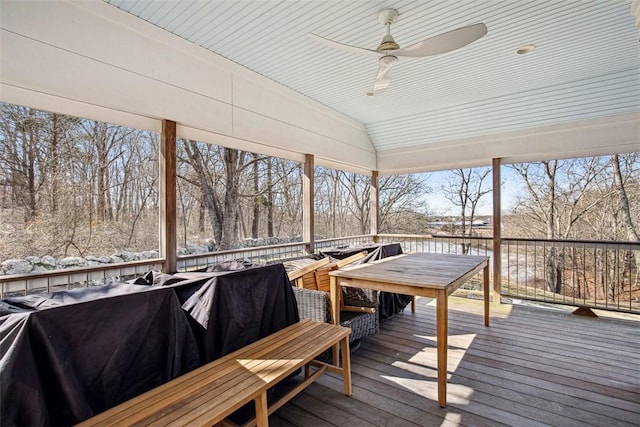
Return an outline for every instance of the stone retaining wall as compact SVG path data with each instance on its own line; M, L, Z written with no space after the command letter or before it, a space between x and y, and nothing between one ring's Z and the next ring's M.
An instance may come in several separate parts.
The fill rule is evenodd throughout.
M8 259L0 264L0 275L7 275L37 273L55 270L97 266L114 263L119 263L158 258L161 256L157 250L138 252L120 251L108 256L104 256L66 257L58 259L51 256L29 256L23 259ZM281 237L246 239L241 242L241 248L250 248L262 246L275 245L301 241L301 236L294 237ZM217 251L217 246L213 241L209 243L197 246L180 247L177 251L178 255L200 254Z

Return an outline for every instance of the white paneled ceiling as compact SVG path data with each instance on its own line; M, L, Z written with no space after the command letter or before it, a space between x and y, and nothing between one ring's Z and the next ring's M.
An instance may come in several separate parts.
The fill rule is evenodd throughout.
M155 0L106 0L112 5L248 68L365 124L376 150L394 149L443 141L640 111L640 47L629 0L561 0L395 1L269 0L247 1ZM486 36L462 49L438 56L403 60L393 69L391 88L379 96L369 97L364 93L371 89L377 68L376 58L362 57L320 45L307 37L309 31L339 42L375 49L385 31L377 19L378 11L393 7L401 15L391 30L400 46L407 46L424 38L477 22L484 22L489 29ZM538 48L529 55L515 55L514 50L525 44L534 44Z

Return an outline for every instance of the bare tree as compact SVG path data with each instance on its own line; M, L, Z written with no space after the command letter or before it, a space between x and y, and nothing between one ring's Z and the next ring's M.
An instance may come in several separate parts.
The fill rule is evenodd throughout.
M271 156L266 159L266 189L266 199L265 203L267 208L267 237L274 237L274 193L273 188L274 184L273 179L272 160Z
M462 236L471 236L473 224L475 217L478 204L482 198L493 190L484 187L485 180L491 171L490 167L479 169L456 169L451 171L449 181L447 186L443 186L443 191L445 196L452 204L460 209L460 228ZM462 245L462 253L467 254L470 248L470 243Z
M426 226L428 205L422 197L431 192L431 188L427 184L427 176L423 174L409 174L405 175L390 175L381 177L379 181L379 233L423 233Z
M629 200L625 186L625 183L621 171L619 155L615 154L611 158L611 164L612 162L614 183L619 199L620 205L626 228L628 241L640 241L640 236L633 221Z
M199 187L209 218L213 233L214 239L218 245L222 240L222 231L223 211L221 202L217 194L216 188L221 179L219 169L215 163L216 156L214 147L208 146L200 147L198 142L191 140L180 140L180 147L184 149L186 157L179 160L189 164L195 173L195 180L183 172L177 176Z
M587 197L604 168L602 160L597 158L555 160L531 163L510 165L512 169L523 179L528 195L519 199L516 208L522 214L529 219L530 235L532 230L538 230L548 239L565 239L569 237L576 223L595 207L603 203L607 198L603 195L591 199ZM545 255L546 282L549 290L556 293L563 293L563 254L552 244Z

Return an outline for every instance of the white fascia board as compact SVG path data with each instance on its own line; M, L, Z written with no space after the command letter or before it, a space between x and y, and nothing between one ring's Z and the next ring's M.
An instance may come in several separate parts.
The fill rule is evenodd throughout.
M305 157L304 154L295 153L291 151L285 150L278 147L265 144L258 144L249 140L229 136L191 127L184 126L177 124L176 134L178 138L183 138L216 145L264 155L272 156L300 162L304 162Z
M99 106L51 95L0 83L0 99L4 102L12 104L28 106L37 109L47 111L54 111L62 110L66 114L77 117L117 124L128 127L160 133L161 131L161 121L159 120Z
M272 146L264 143L257 144L249 140L213 133L205 130L177 125L177 137L209 143L217 145L265 155L272 156L304 163L305 159L304 154L283 149L276 146ZM318 166L356 173L363 175L370 176L373 169L369 168L364 168L351 164L335 160L322 157L314 156L314 164Z
M271 144L282 144L287 148L296 150L307 149L306 153L332 157L326 152L328 148L332 150L335 158L336 153L340 154L339 160L360 163L369 168L375 168L375 151L371 143L365 126L350 119L339 117L318 104L310 104L307 98L289 96L271 85L265 85L263 81L258 81L234 75L233 84L234 130L236 136L246 137L247 133L268 134L274 139L264 141ZM252 118L258 118L260 125L252 123ZM242 118L247 118L249 122L244 122Z
M386 175L435 171L486 166L490 166L493 158L501 158L504 164L603 155L630 152L640 152L640 113L628 113L614 116L578 121L523 130L414 146L408 148L379 151L377 155L377 162L380 174Z

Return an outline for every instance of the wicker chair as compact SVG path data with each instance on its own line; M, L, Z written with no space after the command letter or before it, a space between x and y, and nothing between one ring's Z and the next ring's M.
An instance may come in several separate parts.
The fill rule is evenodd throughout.
M355 256L333 263L327 258L310 264L289 273L289 278L292 282L294 294L297 301L300 318L307 318L323 322L332 322L329 288L329 271L336 269L363 258L365 254L356 254ZM343 288L343 294L340 319L340 325L353 329L349 341L354 341L364 337L377 334L379 330L379 317L377 312L378 304L378 291L350 288Z

